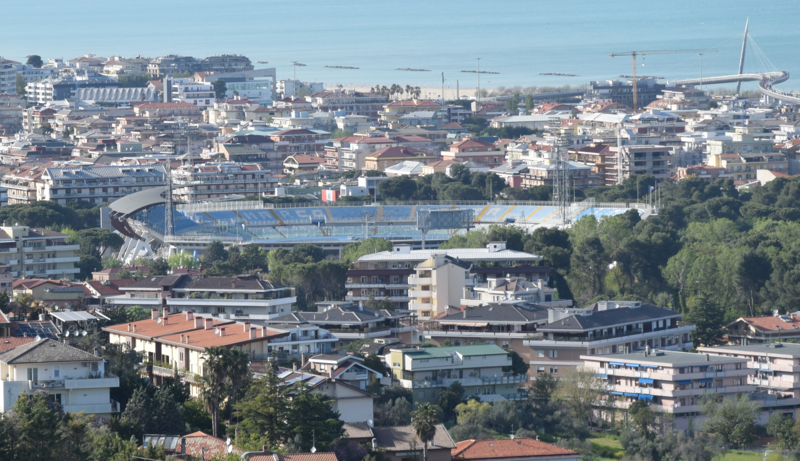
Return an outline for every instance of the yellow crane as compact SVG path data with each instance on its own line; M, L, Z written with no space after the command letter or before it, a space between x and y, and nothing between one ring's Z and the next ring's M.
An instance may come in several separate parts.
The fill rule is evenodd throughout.
M641 56L661 54L697 53L716 52L718 49L692 49L688 50L650 50L634 51L619 53L614 53L610 55L612 58L617 57L628 56L632 56L632 81L633 103L633 108L635 112L638 108L638 102L637 98L638 94L637 85L637 74L636 57Z

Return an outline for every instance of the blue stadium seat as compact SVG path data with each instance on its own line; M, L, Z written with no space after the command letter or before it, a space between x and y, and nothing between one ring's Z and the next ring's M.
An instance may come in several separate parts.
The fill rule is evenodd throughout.
M207 212L206 214L217 222L222 223L241 223L242 221L236 213L232 211L213 211L211 212Z
M305 222L310 223L312 219L317 220L327 220L329 219L325 209L321 207L308 207L306 208L278 208L273 210L281 221L291 223Z
M406 221L411 219L410 215L413 208L412 206L383 206L383 219L386 221L397 221L401 220Z
M378 211L378 207L370 206L353 206L341 207L331 206L333 207L328 207L334 222L339 221L343 221L345 222L363 220L367 217L373 220L377 217Z
M238 211L239 216L241 216L247 224L256 225L273 225L278 224L278 222L270 211L266 209L260 209L256 210L244 210Z

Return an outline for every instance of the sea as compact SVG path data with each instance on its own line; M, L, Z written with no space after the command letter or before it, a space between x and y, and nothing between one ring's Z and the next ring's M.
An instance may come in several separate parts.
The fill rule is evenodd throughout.
M395 84L439 88L444 74L446 88L475 88L479 74L461 71L493 72L480 74L482 88L512 88L580 86L594 80L612 79L631 73L631 58L608 55L636 50L717 49L713 51L652 55L638 58L638 74L673 79L735 74L738 67L745 22L749 19L749 37L744 72L783 70L797 77L779 86L783 90L800 90L800 29L795 25L800 12L799 0L746 1L742 0L674 0L667 2L647 2L639 0L402 0L147 0L125 1L91 0L3 1L0 34L0 56L23 62L28 54L69 59L85 54L135 56L188 55L200 58L218 54L244 54L258 67L276 67L279 79L290 78L355 87ZM402 71L397 68L427 69L431 72ZM336 69L325 66L359 67L355 69ZM571 76L540 75L549 73L575 74ZM747 83L744 89L756 89L756 83Z

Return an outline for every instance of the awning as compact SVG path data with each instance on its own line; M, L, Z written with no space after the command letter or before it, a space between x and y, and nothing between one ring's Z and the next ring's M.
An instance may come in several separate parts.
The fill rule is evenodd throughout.
M610 394L613 395L623 395L623 393L618 391L611 391Z
M627 397L637 397L640 395L636 393L624 393L623 395Z
M625 363L625 367L626 366L637 368L639 367L639 364L631 363Z
M625 366L625 363L619 362L609 362L610 365L619 366Z
M646 400L651 401L653 400L653 396L652 395L640 394L638 397L639 400Z
M595 375L599 378L606 379L609 377L606 375L600 374Z
M709 383L713 382L713 378L705 378L697 380L702 383Z
M653 384L654 382L654 380L653 379L645 378L639 378L638 382L644 384Z
M757 371L765 373L771 373L774 371L770 370L764 370L760 369Z
M676 384L682 385L691 384L692 382L692 380L680 380L676 382L678 383Z
M645 368L654 369L658 369L658 366L652 365L641 365L641 367Z

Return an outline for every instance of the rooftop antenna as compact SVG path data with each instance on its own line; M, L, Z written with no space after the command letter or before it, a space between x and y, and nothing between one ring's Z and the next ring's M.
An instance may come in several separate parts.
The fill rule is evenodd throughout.
M744 30L740 60L738 70L738 74L741 75L743 71L743 68L746 50L746 46L748 34L749 20L749 16L746 21L745 32ZM741 81L737 81L736 94L739 94L740 91Z

